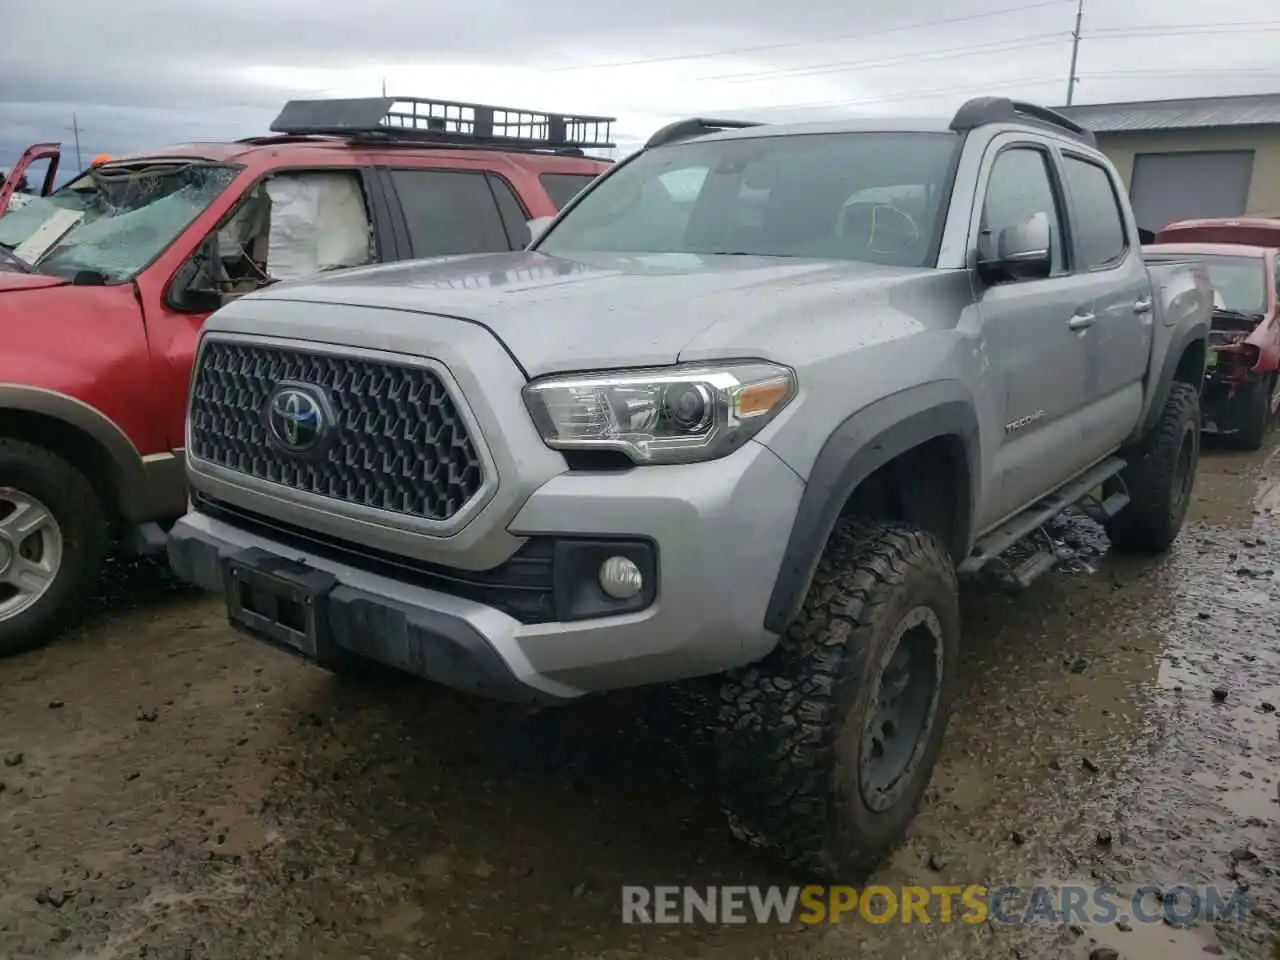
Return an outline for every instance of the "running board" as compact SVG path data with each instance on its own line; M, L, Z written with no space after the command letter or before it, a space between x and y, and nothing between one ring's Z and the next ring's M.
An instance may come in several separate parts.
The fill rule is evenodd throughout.
M1069 507L1081 501L1092 490L1121 472L1127 463L1119 457L1110 457L1002 524L979 540L971 554L959 565L957 572L962 575L974 574ZM1117 492L1087 511L1094 519L1108 519L1129 503L1126 493ZM1052 566L1057 558L1047 552L1037 554L1020 564L1017 570L1033 579ZM1022 583L1024 577L1015 575L1015 579Z

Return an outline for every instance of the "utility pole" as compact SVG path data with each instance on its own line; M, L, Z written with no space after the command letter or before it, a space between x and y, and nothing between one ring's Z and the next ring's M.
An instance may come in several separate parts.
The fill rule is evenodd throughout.
M82 171L84 167L82 160L78 121L75 113L73 111L72 120L72 128L77 167L77 172Z
M387 97L386 86L386 80L384 75L381 79L381 93L383 98Z
M1084 0L1077 0L1077 7L1074 30L1072 32L1073 41L1066 101L1067 106L1072 105L1073 101L1074 88L1078 82L1077 69L1078 55L1081 37L1081 29Z

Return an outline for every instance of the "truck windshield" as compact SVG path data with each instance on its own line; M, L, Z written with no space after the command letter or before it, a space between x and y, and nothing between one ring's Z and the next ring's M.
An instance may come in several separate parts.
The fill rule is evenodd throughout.
M858 132L713 140L665 146L642 153L602 179L567 216L536 244L536 250L555 255L595 252L722 254L853 260L901 266L928 266L936 262L935 233L950 196L950 178L959 138L952 133Z
M107 282L128 281L157 257L227 188L239 171L239 167L184 160L91 171L45 198L32 198L29 203L0 217L0 247L22 254L32 242L37 246L28 263L38 272L69 277L85 271L100 275ZM37 234L41 229L58 231L79 214L74 225L43 250Z
M1259 258L1209 256L1204 259L1210 281L1215 291L1215 306L1249 315L1262 315L1266 313L1267 298L1265 261Z

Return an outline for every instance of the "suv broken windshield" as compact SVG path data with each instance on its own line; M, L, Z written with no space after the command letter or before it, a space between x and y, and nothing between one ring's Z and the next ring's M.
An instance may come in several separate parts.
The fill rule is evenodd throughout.
M34 198L27 205L0 218L0 245L11 251L30 239L41 227L64 211L83 215L79 222L33 260L32 267L42 273L69 277L86 271L99 275L107 282L128 281L161 254L230 184L240 170L236 166L181 160L96 168L45 198Z

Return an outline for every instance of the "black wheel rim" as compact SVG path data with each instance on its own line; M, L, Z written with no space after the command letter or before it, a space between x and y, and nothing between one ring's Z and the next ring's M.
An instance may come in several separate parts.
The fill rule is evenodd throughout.
M874 698L869 706L860 746L859 787L864 803L876 813L888 810L901 800L913 780L929 741L936 718L943 666L942 628L936 613L922 606L911 610L899 623L880 663L874 681Z

